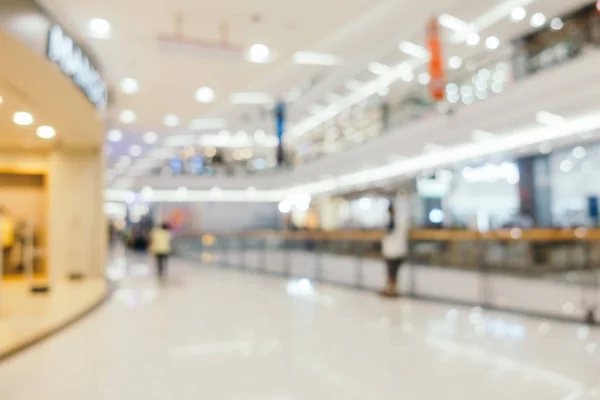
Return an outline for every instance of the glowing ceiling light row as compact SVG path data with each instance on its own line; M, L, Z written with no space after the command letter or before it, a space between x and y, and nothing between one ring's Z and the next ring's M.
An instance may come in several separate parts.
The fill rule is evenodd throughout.
M194 135L184 135L170 136L165 139L164 144L167 147L182 147L194 145L199 145L205 147L232 148L247 147L265 147L272 148L278 146L278 139L274 136L266 136L256 135L252 138L243 132L244 135L236 134L238 135L224 135L220 134L216 135L201 135L197 137Z
M600 128L600 115L588 115L561 122L561 129L556 129L556 124L522 130L513 134L474 143L468 143L443 150L430 154L426 154L390 165L361 171L351 174L341 176L337 178L324 180L307 185L290 188L289 191L302 192L314 195L329 191L342 189L362 184L366 184L399 176L411 174L424 170L464 161L475 158L513 150L531 145L539 144Z
M416 59L403 62L393 67L387 72L364 84L353 80L346 82L346 88L352 92L335 103L328 105L319 113L305 119L291 128L289 133L291 137L297 137L301 136L334 117L338 115L343 111L367 99L371 96L376 94L384 88L388 87L394 82L400 79L405 79L410 72L414 77L413 70L423 65L427 62L425 59Z
M430 56L428 50L424 47L408 41L402 41L398 46L402 52L416 59L404 62L394 67L390 67L384 64L373 62L369 64L368 69L379 77L372 81L365 83L354 80L346 81L345 88L355 93L332 103L318 114L308 117L290 129L291 136L296 137L301 136L337 115L342 111L356 104L372 95L386 93L391 83L399 79L409 82L414 79L414 69L425 64ZM441 14L438 19L441 25L456 32L455 43L463 41L472 46L479 44L481 40L478 31L506 17L516 5L529 4L532 0L518 0L506 2L502 7L497 7L491 12L485 14L471 23L468 23L449 14ZM485 46L492 51L500 47L500 40L493 35L485 39ZM454 69L460 68L463 63L461 57L456 56L449 58L449 66ZM430 78L424 73L419 76L419 83L424 84L429 84Z
M224 190L215 187L209 190L195 190L178 188L177 190L156 190L146 186L138 195L145 201L164 202L227 202L279 202L286 199L289 196L283 191L270 190L264 191L251 187L246 190ZM129 190L109 189L104 191L104 197L106 201L113 201L117 202L124 201L131 203L135 202L137 196L135 192Z

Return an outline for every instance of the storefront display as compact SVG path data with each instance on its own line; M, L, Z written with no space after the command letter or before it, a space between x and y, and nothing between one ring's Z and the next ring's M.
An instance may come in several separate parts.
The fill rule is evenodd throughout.
M554 18L547 27L521 39L515 41L515 52L513 62L513 70L516 80L536 72L564 62L578 56L586 45L600 45L600 16L594 3L589 5L566 16Z
M2 261L4 274L25 277L31 289L50 288L76 274L87 277L102 277L105 266L106 225L103 210L104 155L103 148L105 133L100 109L106 105L106 86L92 62L93 57L80 46L50 17L27 1L15 1L8 4L0 3L0 59L9 61L0 63L0 90L3 112L0 116L0 206L3 210L2 232L10 232L7 239L2 241ZM23 14L36 15L36 30L20 29L15 23ZM20 123L13 117L22 113L28 118ZM41 134L43 129L53 135Z
M44 176L35 174L14 174L0 173L0 230L2 235L3 251L3 276L25 274L27 266L31 267L30 273L44 274L46 269L45 250L46 241L44 229L45 213L47 206ZM32 251L28 246L33 246L37 250ZM34 256L28 260L30 254ZM30 260L32 265L27 265Z

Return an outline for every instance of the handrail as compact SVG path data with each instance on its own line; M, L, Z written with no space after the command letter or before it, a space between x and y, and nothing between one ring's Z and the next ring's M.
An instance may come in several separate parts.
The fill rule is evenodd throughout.
M483 232L470 230L418 229L409 231L409 240L414 241L497 241L557 242L566 241L595 241L600 240L600 229L588 229L584 228L572 229L557 229L543 228L527 229L514 228ZM299 240L358 241L371 242L381 240L386 233L382 230L361 230L317 231L261 230L263 231L252 231L209 233L194 232L181 234L180 237L197 237L202 236L252 238L280 238L290 240Z
M403 295L447 301L458 301L463 304L529 313L541 316L595 324L599 321L596 316L600 310L600 244L592 241L600 238L600 229L537 229L523 230L516 228L484 233L466 230L414 230L410 232L411 242L407 249L407 260L401 279ZM205 263L297 279L302 278L374 291L383 285L382 256L378 241L384 234L384 230L374 231L335 231L331 232L287 231L259 231L188 235L177 238L174 244L175 254Z

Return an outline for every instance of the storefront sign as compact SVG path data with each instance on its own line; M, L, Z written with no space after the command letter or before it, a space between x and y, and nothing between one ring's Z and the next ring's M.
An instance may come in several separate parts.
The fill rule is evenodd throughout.
M565 16L558 20L561 25L546 27L516 41L513 66L514 68L513 75L518 79L577 57L586 45L600 45L600 17L594 5L590 4Z
M63 73L71 78L76 85L82 90L90 101L98 108L102 109L106 107L107 103L108 93L107 86L89 59L83 52L81 48L75 44L72 38L66 34L60 26L54 25L49 31L47 47L47 54L48 58L58 65Z

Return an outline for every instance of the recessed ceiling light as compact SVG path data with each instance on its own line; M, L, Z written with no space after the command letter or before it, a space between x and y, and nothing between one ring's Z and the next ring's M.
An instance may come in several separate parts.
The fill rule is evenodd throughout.
M485 43L487 48L491 50L494 50L498 48L500 44L500 42L498 38L494 36L491 36L487 38Z
M300 65L311 65L330 66L339 64L339 58L332 54L322 53L303 51L299 51L294 54L293 59L293 63Z
M239 92L237 93L232 93L230 97L230 103L240 105L248 104L246 105L259 104L268 104L272 103L273 99L270 95L266 93L256 92L257 93L249 92Z
M201 87L196 91L195 98L199 103L210 103L214 101L215 97L215 92L212 88L208 87Z
M406 70L402 72L401 77L405 82L412 82L414 79L415 74L414 73L412 70L408 69L406 69Z
M477 74L477 78L480 80L484 81L488 81L490 79L492 75L490 70L486 68L482 68L484 69L479 70Z
M448 63L451 69L457 69L461 67L463 63L462 59L458 56L452 56L451 58L450 56Z
M566 173L571 171L573 166L571 162L568 160L563 160L560 164L560 170Z
M421 72L418 77L419 83L421 83L423 85L429 84L431 80L431 77L429 73L427 72Z
M261 44L253 44L247 52L247 60L254 63L268 63L271 59L271 51L267 45Z
M143 137L144 142L148 144L152 144L156 143L158 139L158 135L154 132L151 131L147 132L146 132Z
M530 23L532 27L542 27L546 22L546 18L544 14L542 13L537 13L533 14L530 20Z
M0 96L0 104L4 103L2 102L4 101L2 96Z
M110 38L111 26L109 22L103 19L96 18L89 21L88 26L89 32L92 37L99 39L106 39Z
M488 91L485 89L478 89L476 92L476 97L482 100L486 99L488 96Z
M479 44L480 42L480 37L477 33L473 32L471 32L467 35L466 40L467 45L471 46L475 46Z
M109 141L112 142L119 142L121 141L123 137L123 133L119 130L115 129L113 129L109 131L107 135Z
M572 151L572 155L577 159L581 159L585 157L586 155L586 150L585 148L581 146L576 146Z
M137 80L127 77L129 78L123 78L120 83L120 87L122 92L126 94L134 94L138 92L139 88L139 86Z
M446 92L450 94L451 93L458 93L459 89L458 85L455 83L448 83L446 86Z
M524 7L516 7L511 11L510 18L513 22L517 22L521 21L525 19L527 13Z
M141 146L137 145L131 145L128 152L131 157L137 157L141 155L142 151L142 150Z
M493 92L497 94L501 93L504 89L504 85L500 82L495 82L497 81L493 82L491 86L492 92Z
M25 126L31 125L34 121L33 117L30 113L24 112L16 112L13 116L13 122L18 125Z
M163 124L168 127L176 127L180 124L180 120L179 117L173 114L167 114L163 119Z
M561 18L556 17L551 20L550 25L551 29L556 31L560 30L564 27L564 23Z
M122 110L119 115L119 119L122 123L129 124L133 123L136 119L136 115L134 111L132 110L126 109L128 110Z
M38 137L42 138L43 139L50 139L54 137L56 132L54 128L50 126L39 126L36 132Z
M584 161L581 165L581 171L587 174L591 173L593 170L593 164L589 161Z
M389 72L391 68L387 65L377 62L370 62L368 66L369 71L377 75L383 75L389 73Z

